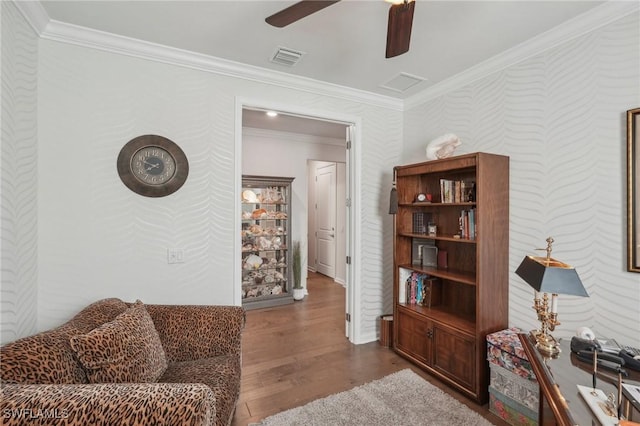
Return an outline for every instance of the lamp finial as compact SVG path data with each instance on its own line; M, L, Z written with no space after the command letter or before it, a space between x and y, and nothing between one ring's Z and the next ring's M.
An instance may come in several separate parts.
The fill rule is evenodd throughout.
M554 243L554 239L550 236L546 239L547 243L547 246L546 250L547 256L546 258L547 262L550 262L551 258L552 246L553 241Z

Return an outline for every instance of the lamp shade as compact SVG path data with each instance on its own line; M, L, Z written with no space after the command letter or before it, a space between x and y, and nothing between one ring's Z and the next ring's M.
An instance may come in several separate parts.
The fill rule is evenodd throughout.
M569 265L551 258L542 257L526 256L515 272L534 289L539 292L580 296L587 297L589 296L581 281L575 269Z

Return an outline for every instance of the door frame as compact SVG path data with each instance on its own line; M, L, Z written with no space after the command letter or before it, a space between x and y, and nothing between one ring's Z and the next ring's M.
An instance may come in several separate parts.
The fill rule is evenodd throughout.
M347 179L346 195L351 204L347 205L346 234L346 255L350 257L351 261L347 266L346 281L346 303L345 310L351 321L345 321L346 336L353 343L361 342L360 310L361 304L360 271L357 266L360 262L360 220L357 221L360 202L360 180L361 172L360 149L362 120L359 116L327 110L311 109L300 105L275 102L270 100L243 97L237 96L235 100L235 119L234 182L235 210L234 221L234 229L241 229L242 152L242 115L243 109L256 109L273 110L288 114L325 121L338 122L346 126L348 135L345 135L345 141L350 140L350 147L347 151L346 159ZM234 278L234 304L240 306L242 302L241 293L241 255L234 255ZM241 237L239 231L233 243L235 253L241 253Z

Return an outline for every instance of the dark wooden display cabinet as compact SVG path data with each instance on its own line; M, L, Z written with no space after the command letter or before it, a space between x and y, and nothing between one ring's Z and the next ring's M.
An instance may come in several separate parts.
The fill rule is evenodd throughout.
M508 254L509 232L509 157L483 153L475 153L394 168L398 198L398 208L394 223L394 348L398 353L482 405L488 401L489 368L486 358L486 335L508 327ZM430 194L432 202L416 201L418 194ZM437 227L435 235L426 233L429 223ZM426 259L428 253L435 253L436 264Z

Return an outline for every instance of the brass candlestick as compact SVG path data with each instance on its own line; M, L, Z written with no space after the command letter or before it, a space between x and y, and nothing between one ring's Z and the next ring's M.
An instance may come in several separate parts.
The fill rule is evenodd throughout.
M554 331L556 326L560 325L557 316L555 301L557 297L557 293L552 295L552 303L550 307L548 293L544 292L542 300L538 297L539 293L536 291L534 294L534 304L533 309L536 311L538 319L541 323L540 330L534 330L530 332L536 340L536 345L540 351L552 356L557 355L561 351L558 342L548 331ZM554 240L551 236L546 239L547 245L546 249L538 249L546 251L546 258L544 262L545 266L550 266L552 261L551 259L552 245Z
M588 296L586 291L574 268L567 264L551 258L553 238L546 238L547 244L546 249L537 249L546 251L546 257L526 256L516 271L518 275L534 289L534 303L533 307L541 324L540 329L531 331L531 335L535 338L537 347L544 355L555 356L561 351L558 343L549 332L554 330L559 325L557 309L558 294L563 294L581 296Z
M551 312L551 307L549 304L549 300L548 293L543 293L542 299L534 295L534 304L533 308L536 312L541 325L540 330L532 330L531 335L536 339L536 345L540 351L552 356L556 355L561 351L558 343L554 337L548 331L554 331L556 326L560 325L557 312ZM555 294L551 297L558 297Z

